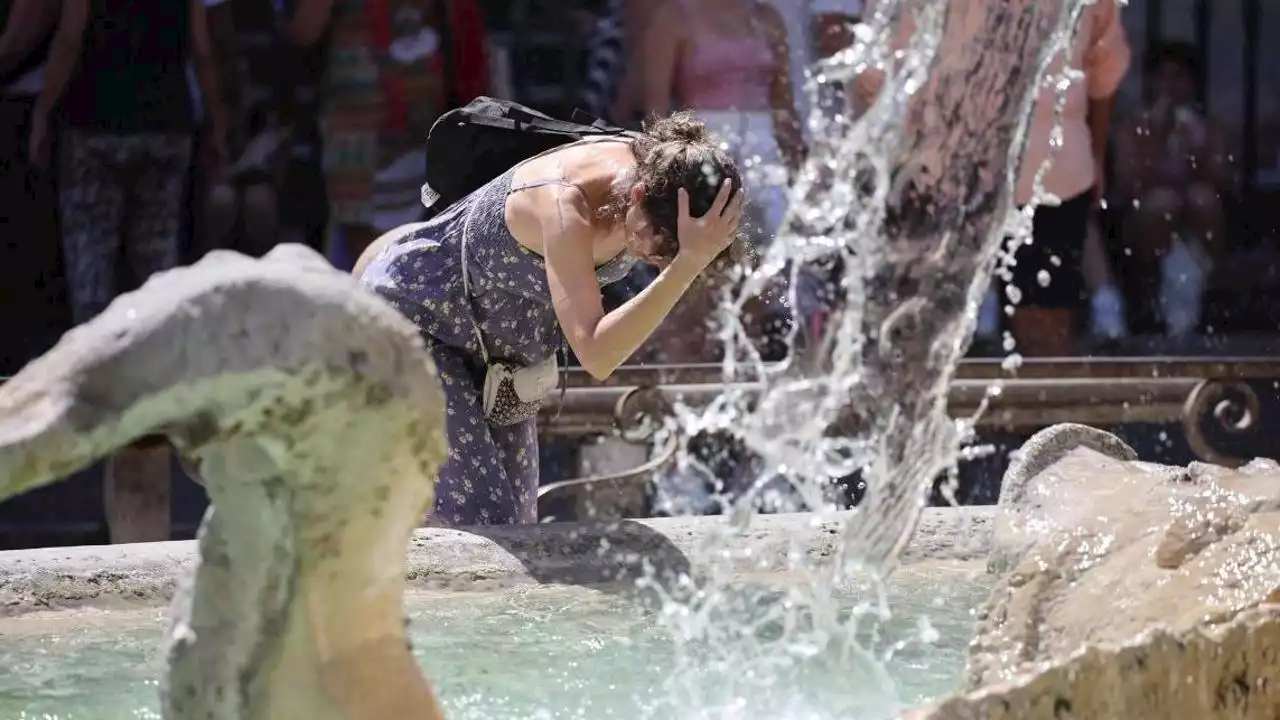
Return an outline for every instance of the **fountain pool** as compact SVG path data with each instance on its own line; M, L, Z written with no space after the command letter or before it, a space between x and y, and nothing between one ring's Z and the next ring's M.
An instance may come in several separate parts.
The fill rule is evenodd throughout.
M450 720L608 718L820 720L885 718L956 689L971 635L972 611L985 601L991 582L982 559L955 559L979 550L982 521L960 522L973 532L946 537L956 524L938 521L935 510L912 551L916 559L894 575L887 597L894 614L883 623L861 622L857 638L885 662L882 668L842 653L840 642L818 648L813 630L792 627L785 642L781 623L804 621L804 612L771 613L802 586L801 576L787 570L780 556L822 554L830 536L799 516L769 518L754 530L762 536L787 539L788 550L763 548L757 536L740 539L772 559L738 566L732 601L715 603L736 622L717 622L717 626L746 628L738 640L719 638L714 647L674 641L671 629L633 582L571 584L529 582L548 573L535 557L536 545L565 547L554 526L509 533L530 538L527 547L501 536L499 544L454 531L430 530L420 534L410 551L409 571L415 582L405 601L414 653L435 685ZM48 720L108 720L159 717L158 681L164 671L162 640L167 614L161 592L149 593L180 573L193 548L183 542L145 556L142 546L0 553L0 604L16 608L15 597L54 596L54 609L25 609L0 621L0 717ZM694 567L704 565L706 542L720 522L693 519L646 522L668 547ZM843 617L875 596L867 582L852 582L833 593ZM83 587L89 578L101 578L97 597L74 599L69 586ZM698 655L698 662L679 663L676 652ZM623 549L629 542L615 528L614 546ZM581 545L593 547L600 539L581 533ZM502 557L516 562L500 570Z

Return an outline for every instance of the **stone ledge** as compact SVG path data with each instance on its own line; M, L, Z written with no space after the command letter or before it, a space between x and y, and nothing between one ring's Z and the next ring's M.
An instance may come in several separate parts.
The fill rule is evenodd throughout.
M815 559L831 556L836 548L837 526L835 521L819 522L810 514L758 516L744 533L723 537L724 517L657 519L587 524L564 524L460 530L429 528L417 531L408 549L407 576L411 586L463 590L528 583L594 584L637 578L645 564L665 573L695 570L713 560L741 572L780 572L788 569L796 552ZM186 576L198 555L194 541L128 545L72 547L0 552L0 616L14 616L33 611L124 601L159 603L169 600L179 579ZM928 508L903 558L904 563L938 560L985 560L989 550L995 507ZM715 538L716 557L709 556L705 545Z

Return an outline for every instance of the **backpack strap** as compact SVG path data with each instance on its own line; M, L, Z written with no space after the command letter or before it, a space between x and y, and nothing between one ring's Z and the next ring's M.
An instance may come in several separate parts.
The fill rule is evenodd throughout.
M522 132L532 130L565 135L581 134L585 124L535 116L526 118L510 117L498 117L481 114L472 114L467 117L467 123L517 132ZM624 129L610 127L597 120L597 124L585 125L593 128L601 135L623 135L631 132Z
M474 310L470 282L470 269L468 261L468 248L471 234L472 220L476 210L474 202L471 207L467 208L463 223L463 231L461 237L461 266L460 271L463 287L465 308L472 325L474 334L483 360L486 366L490 363L490 358L479 323Z
M510 172L532 161L574 146L610 142L630 142L630 137L624 138L611 135L599 136L586 137L576 141L552 148L524 160L511 168ZM557 178L549 178L544 180L539 180L512 187L511 192L549 185L558 184L574 187L581 191L581 187L576 184Z

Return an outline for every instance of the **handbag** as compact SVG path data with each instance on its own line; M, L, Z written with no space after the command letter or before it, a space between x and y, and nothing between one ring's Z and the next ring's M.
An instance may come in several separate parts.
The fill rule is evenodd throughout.
M539 363L528 366L490 358L481 329L472 307L467 256L473 208L468 208L463 230L461 256L462 278L467 308L473 326L474 334L486 367L482 393L482 404L485 417L492 425L505 426L517 424L536 416L546 398L550 395L557 385L558 365L555 353Z

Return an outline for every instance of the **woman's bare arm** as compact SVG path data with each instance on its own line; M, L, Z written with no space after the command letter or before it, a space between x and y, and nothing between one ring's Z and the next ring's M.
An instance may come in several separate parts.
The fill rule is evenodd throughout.
M324 33L329 24L332 12L334 0L303 0L298 5L292 17L284 24L283 33L288 40L294 44L303 47L309 47L315 45Z
M554 203L557 210L543 218L544 253L551 299L559 322L569 345L585 370L597 379L604 380L630 357L654 332L705 267L688 257L678 258L667 266L651 284L622 306L606 315L593 259L593 243L596 232L590 220L592 213L586 198L576 190L557 185L528 191L544 194L536 201Z
M774 131L779 148L789 169L794 172L799 169L807 152L804 141L791 80L789 46L786 27L780 13L770 4L760 3L759 20L773 54L775 68L770 84L770 102L772 109Z
M209 27L207 11L203 0L189 0L190 35L191 39L190 55L207 115L212 148L220 164L227 161L227 137L228 123L225 102L218 80L216 62Z
M1144 157L1140 143L1140 121L1130 120L1121 124L1113 137L1114 157L1113 169L1119 195L1122 200L1132 200L1140 198L1149 168L1149 158Z
M11 6L3 34L0 34L0 79L25 60L47 35L57 18L57 3L52 0L17 0Z
M643 44L644 67L643 78L643 103L646 114L664 115L670 112L673 102L674 77L681 40L679 30L678 5L674 2L668 1L656 10L646 29Z
M642 82L644 75L644 62L643 45L652 12L652 0L626 0L623 14L626 42L627 59L611 112L611 116L615 122L625 122L633 118L637 105L641 102Z
M89 0L63 0L60 20L54 38L45 72L45 83L34 110L37 121L48 117L61 98L79 62L89 18Z

